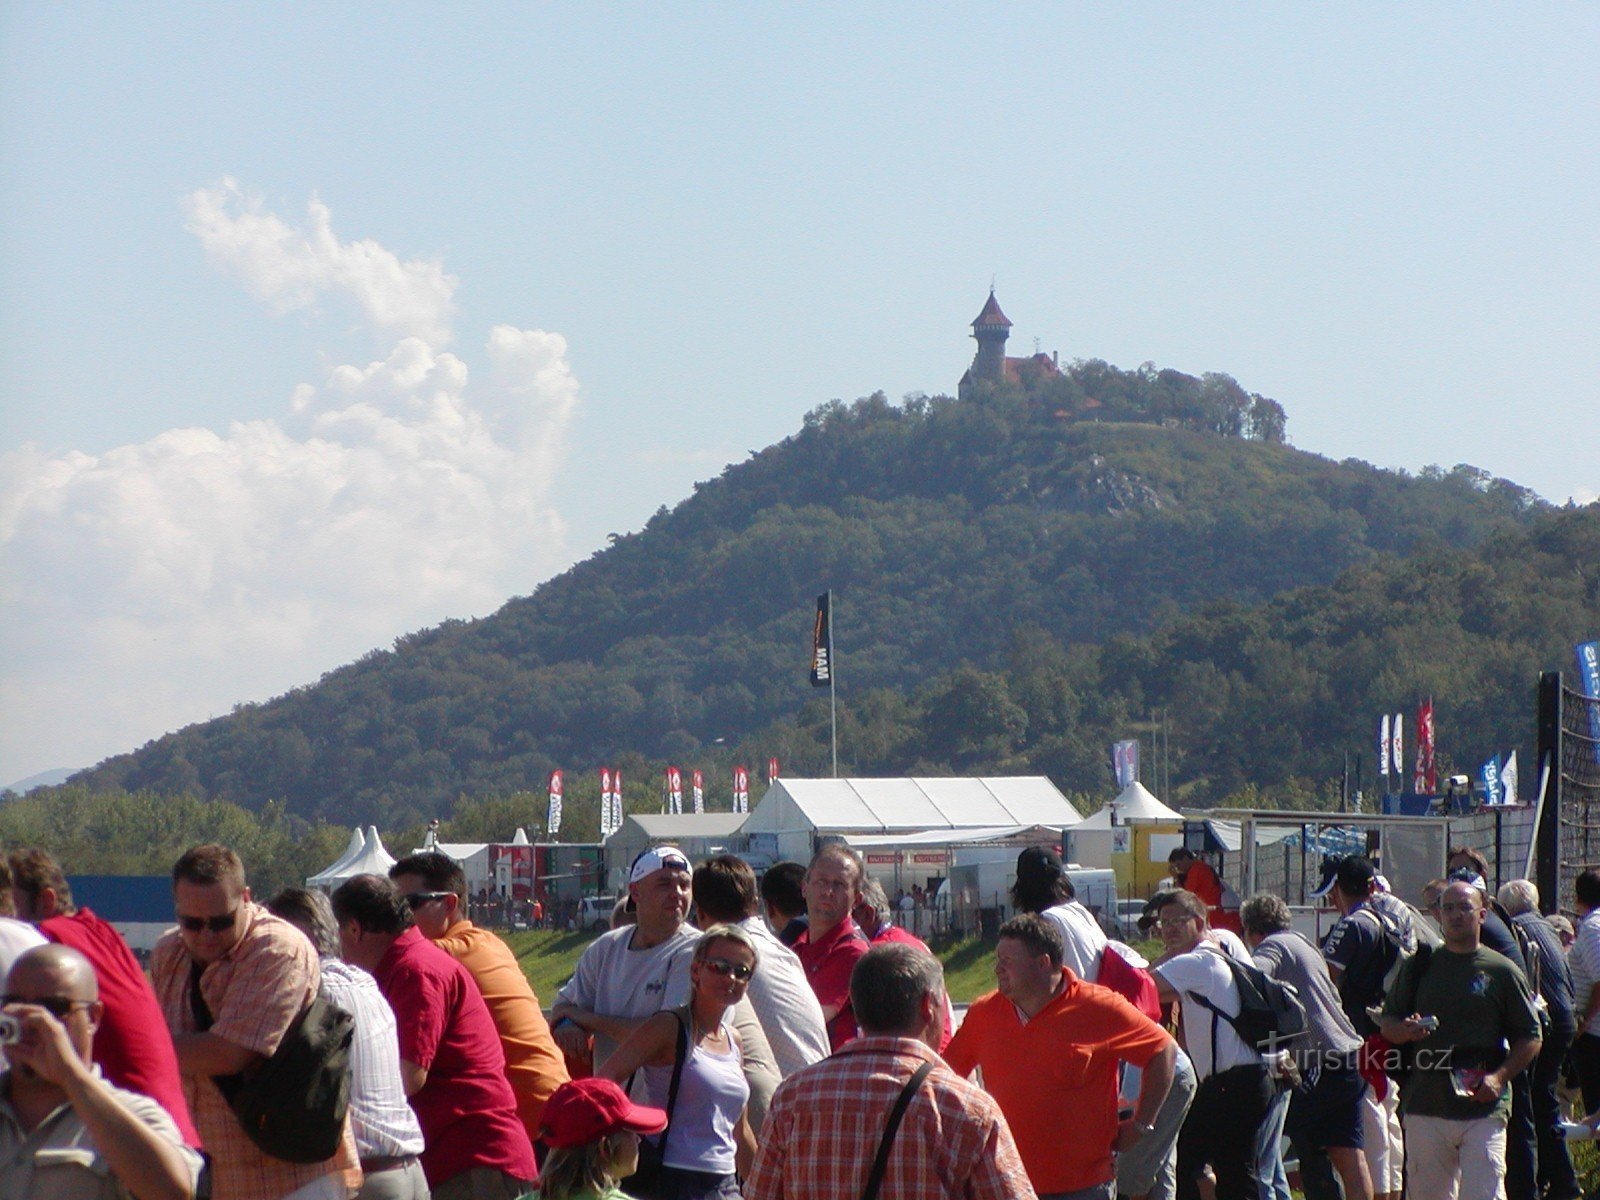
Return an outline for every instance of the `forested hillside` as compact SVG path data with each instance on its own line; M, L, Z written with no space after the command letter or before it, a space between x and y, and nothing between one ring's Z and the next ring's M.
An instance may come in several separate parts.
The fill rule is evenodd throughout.
M1077 363L1045 392L823 405L795 435L728 468L673 509L488 618L421 631L282 698L171 735L77 777L80 784L226 797L252 808L279 797L292 812L340 821L406 822L447 809L458 795L506 794L539 785L554 765L580 771L610 760L651 772L670 760L724 778L729 764L779 755L793 772L822 768L804 663L814 594L834 589L843 763L862 773L1042 768L1073 791L1103 786L1103 740L1161 703L1174 708L1174 778L1206 798L1323 772L1342 716L1365 723L1356 695L1394 708L1433 684L1394 625L1452 607L1447 595L1410 602L1407 579L1479 567L1478 590L1499 594L1499 568L1464 552L1493 536L1521 561L1509 592L1552 593L1529 568L1566 572L1550 597L1562 619L1500 630L1503 605L1476 617L1506 673L1473 703L1531 686L1531 661L1584 604L1562 547L1536 553L1525 540L1593 517L1546 516L1528 491L1465 466L1415 477L1303 453L1282 444L1283 409L1226 379ZM1310 678L1309 648L1329 630L1295 624L1323 592L1260 606L1289 591L1340 580L1333 595L1373 648L1331 679ZM1190 710L1212 738L1203 748L1180 740ZM1258 764L1258 743L1286 729L1296 731Z

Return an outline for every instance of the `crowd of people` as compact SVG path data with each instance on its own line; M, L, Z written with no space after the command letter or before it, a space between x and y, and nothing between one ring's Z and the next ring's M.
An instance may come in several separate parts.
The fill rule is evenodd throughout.
M16 850L0 863L0 1195L58 1200L351 1200L855 1200L859 1197L1092 1200L1290 1200L1285 1144L1308 1200L1581 1200L1563 1129L1562 1088L1575 1076L1590 1129L1600 1123L1600 871L1580 876L1573 899L1579 923L1543 916L1533 884L1515 879L1490 895L1483 856L1461 847L1413 906L1391 891L1374 863L1357 855L1327 862L1318 894L1339 916L1320 946L1297 931L1282 897L1253 895L1224 923L1215 890L1192 856L1174 856L1173 881L1146 909L1162 951L1151 960L1109 934L1079 900L1059 855L1033 846L1018 856L1013 916L997 932L994 989L955 1020L939 963L848 846L828 843L807 864L779 863L760 879L734 855L693 864L671 845L648 849L630 865L626 902L544 1011L507 943L471 920L467 882L455 861L429 850L325 893L297 887L256 902L239 857L225 845L194 846L172 868L175 926L156 946L147 976L111 925L74 903L63 869L41 849ZM328 1053L346 1090L316 1154L282 1149L238 1099L324 1023L345 1034Z

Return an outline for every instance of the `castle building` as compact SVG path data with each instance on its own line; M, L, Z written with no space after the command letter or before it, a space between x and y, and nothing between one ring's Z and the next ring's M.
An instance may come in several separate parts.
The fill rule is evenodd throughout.
M978 316L971 324L978 348L972 364L959 381L958 395L964 397L977 384L999 385L1004 384L1020 385L1026 381L1059 375L1058 355L1039 352L1028 358L1006 357L1005 349L1012 323L1002 312L992 287L987 300Z

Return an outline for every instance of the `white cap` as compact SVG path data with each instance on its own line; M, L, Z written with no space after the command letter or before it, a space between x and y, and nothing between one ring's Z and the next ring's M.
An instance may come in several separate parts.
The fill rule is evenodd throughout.
M676 847L668 845L650 848L639 855L634 861L630 869L628 881L630 885L638 882L659 870L667 869L691 872L691 866L687 858Z

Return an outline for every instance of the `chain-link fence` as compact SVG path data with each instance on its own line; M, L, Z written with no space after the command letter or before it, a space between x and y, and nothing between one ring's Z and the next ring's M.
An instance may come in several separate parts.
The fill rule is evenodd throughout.
M1553 812L1552 826L1558 831L1556 859L1541 872L1558 890L1561 907L1571 910L1574 879L1585 870L1600 867L1600 701L1567 687L1559 674L1547 674L1540 683L1540 745L1541 775L1547 768L1552 775L1545 787L1545 803Z

